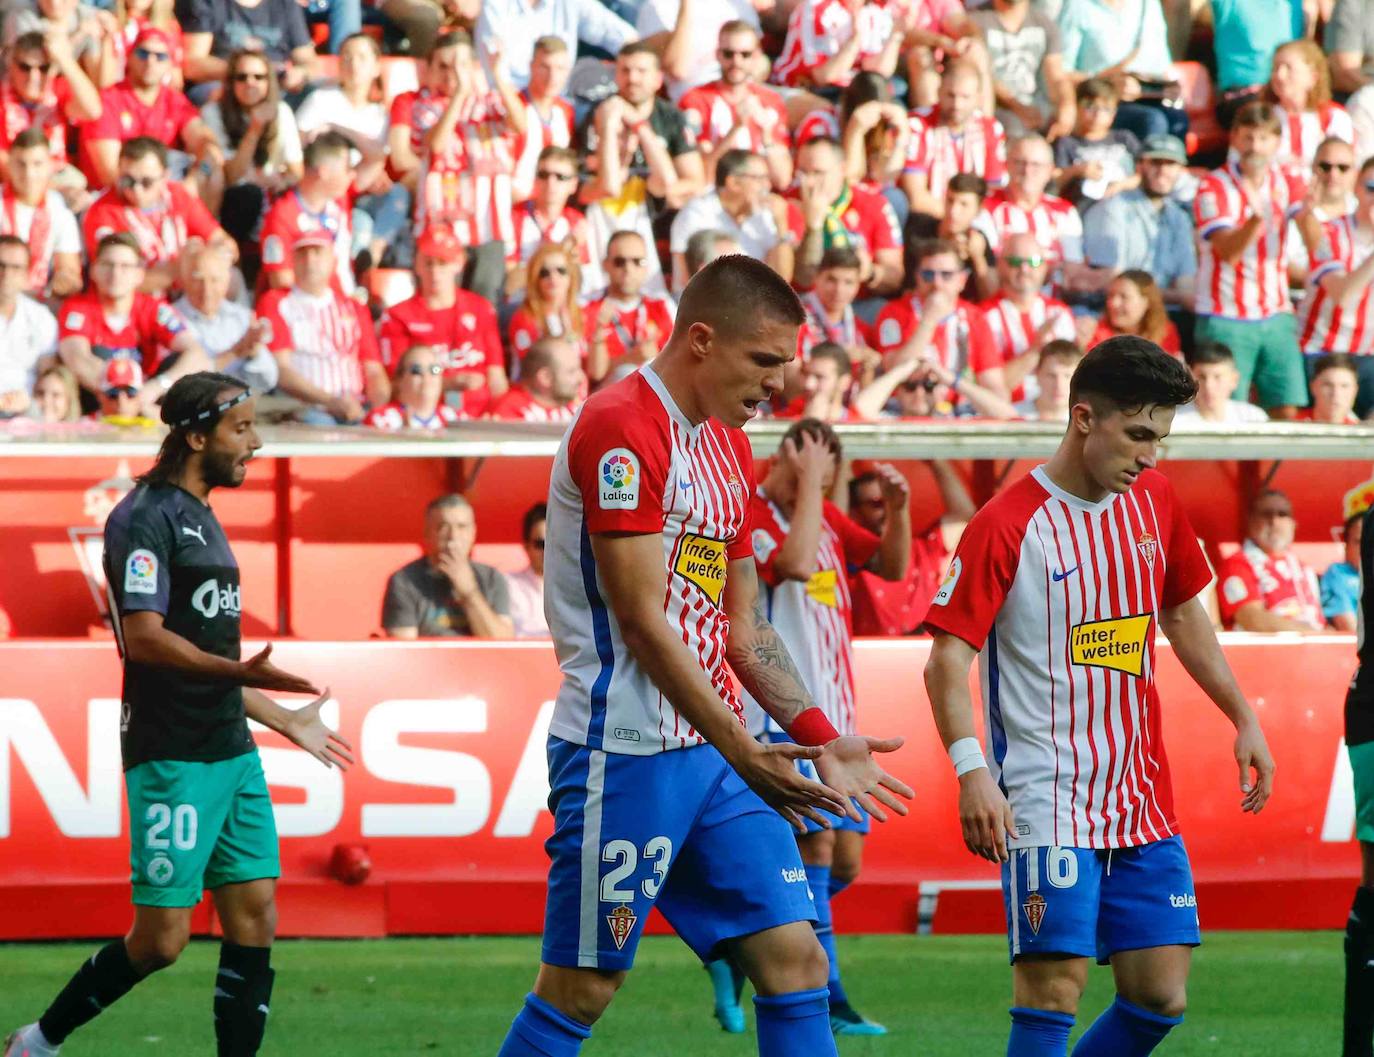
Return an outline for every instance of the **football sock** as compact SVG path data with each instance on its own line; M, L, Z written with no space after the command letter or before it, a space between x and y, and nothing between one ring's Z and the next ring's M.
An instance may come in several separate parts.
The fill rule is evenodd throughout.
M124 943L120 940L107 945L85 962L60 993L39 1021L40 1031L53 1047L60 1046L73 1031L90 1021L107 1007L125 995L141 978L130 962Z
M727 1006L738 1003L740 994L737 972L728 956L704 964L712 984L714 1000L717 1006Z
M829 889L830 898L832 901L850 886L851 881L846 879L838 878L832 873Z
M1346 965L1343 1057L1369 1057L1374 1050L1374 888L1362 887L1357 888L1347 923L1344 948Z
M825 987L785 994L754 997L758 1039L758 1052L761 1057L835 1057L837 1050L829 1019L829 996Z
M830 903L830 883L831 871L829 866L807 865L805 870L817 917L814 925L817 938L824 949L829 962L828 988L831 1002L837 1005L846 1004L848 1000L841 983L836 942Z
M1172 1029L1182 1022L1183 1017L1169 1017L1154 1013L1137 1006L1118 995L1112 1005L1101 1014L1079 1040L1073 1051L1074 1057L1144 1057L1152 1052Z
M218 1057L253 1057L258 1051L264 1036L275 973L269 966L271 948L242 946L226 942L221 945L220 959L215 983L213 1004Z
M1070 1032L1076 1019L1072 1014L1021 1007L1015 1007L1010 1010L1012 1025L1006 1052L1007 1057L1065 1057Z
M591 1027L573 1019L532 993L526 996L525 1003L512 1025L497 1057L576 1057L583 1041L591 1036Z

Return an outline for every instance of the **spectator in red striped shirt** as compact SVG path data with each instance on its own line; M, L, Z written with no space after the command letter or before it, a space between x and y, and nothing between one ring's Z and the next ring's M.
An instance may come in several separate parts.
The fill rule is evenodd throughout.
M584 265L590 260L590 238L586 218L580 210L569 204L577 186L577 154L565 146L549 146L540 151L532 196L513 209L513 240L507 252L505 289L507 298L518 299L525 289L527 266L536 250L545 243L561 245Z
M962 61L949 64L942 79L938 107L926 117L914 113L910 119L911 134L901 186L910 201L912 210L937 217L943 216L946 189L951 178L958 173L972 173L982 177L989 186L1003 186L1007 180L1006 145L1004 131L996 118L979 112L978 107L982 92L980 71L972 62Z
M843 347L855 368L856 381L862 386L872 380L882 357L872 348L875 343L872 327L857 318L852 306L860 287L859 276L862 264L857 254L849 247L836 247L823 254L815 288L801 297L808 318L801 335L803 359L809 356L810 350L823 341L831 341Z
M40 298L50 293L53 298L63 298L79 292L83 287L81 237L76 220L60 193L51 187L52 161L49 145L40 128L31 127L19 134L11 145L8 160L8 176L0 196L0 234L22 238L30 249L29 293Z
M571 104L562 96L568 84L573 58L565 41L559 36L545 36L536 40L531 61L529 84L519 92L525 106L525 130L519 139L514 180L514 198L519 203L536 193L535 183L538 165L544 151L551 147L567 148L572 145L575 128L575 115Z
M418 429L440 431L458 423L463 417L461 413L443 402L443 383L444 367L435 349L417 344L401 355L393 376L392 401L368 412L363 421L363 425L382 430Z
M31 127L40 127L49 145L55 173L68 167L68 141L71 131L79 124L97 119L101 113L100 93L74 56L69 38L62 32L50 30L46 35L37 31L21 34L10 46L6 78L0 88L0 171L6 170L7 156L16 136ZM84 179L77 175L77 186L84 186Z
M585 307L587 355L586 370L592 384L600 382L613 367L624 363L643 364L653 359L667 342L673 326L674 307L668 300L643 295L649 249L640 233L623 230L613 235L607 247L606 268L610 283L604 294Z
M1048 259L1043 248L1031 234L1018 234L1009 239L997 267L1001 289L995 298L982 307L1002 360L1005 384L1014 401L1023 398L1022 382L1038 365L1040 350L1052 339L1071 341L1076 337L1075 323L1070 309L1063 302L1045 295L1043 289L1048 272Z
M364 401L378 407L387 401L390 385L381 362L371 317L364 306L339 292L333 284L335 272L334 243L330 232L317 228L300 233L292 246L293 287L269 291L258 302L258 315L272 324L268 346L277 357L280 369L279 390L307 405L297 416L300 421L315 425L358 423L364 416Z
M570 342L559 338L545 336L535 341L521 360L520 380L501 398L494 403L488 414L493 419L541 422L564 422L572 419L586 386L580 349Z

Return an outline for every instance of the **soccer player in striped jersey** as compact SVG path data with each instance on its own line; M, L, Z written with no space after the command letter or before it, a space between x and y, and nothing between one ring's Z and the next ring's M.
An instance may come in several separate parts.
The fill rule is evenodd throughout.
M537 979L500 1050L500 1057L573 1057L625 978L650 909L656 905L703 962L728 950L755 983L760 1057L836 1057L828 1016L827 961L811 924L816 916L789 822L820 821L824 810L858 816L850 796L881 820L912 792L881 769L872 756L901 742L839 736L814 699L760 600L749 531L753 454L741 428L782 385L784 367L795 355L804 311L787 282L761 262L735 254L712 261L688 283L670 342L651 364L588 399L555 457L548 507L545 576L546 613L564 677L549 730L550 804L555 816L542 962ZM748 736L729 668L796 743L763 745ZM800 775L796 760L814 759L822 783Z
M1235 727L1243 811L1259 812L1272 791L1274 765L1258 720L1235 682L1198 595L1212 575L1180 502L1154 463L1178 404L1192 400L1196 387L1183 365L1143 338L1119 335L1100 344L1081 361L1072 381L1070 426L1054 457L991 501L971 521L926 619L936 638L924 675L939 732L960 778L959 810L965 844L971 852L1001 865L1015 995L1007 1057L1063 1057L1092 958L1112 965L1118 996L1076 1044L1075 1057L1144 1057L1182 1020L1191 952L1200 939L1193 880L1173 809L1156 678L1155 631L1162 628L1184 668ZM975 737L967 675L978 657L990 762Z

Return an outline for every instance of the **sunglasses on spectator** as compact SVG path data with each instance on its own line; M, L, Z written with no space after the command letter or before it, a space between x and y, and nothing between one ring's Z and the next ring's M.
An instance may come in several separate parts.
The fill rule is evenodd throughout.
M922 281L929 283L934 282L938 279L942 281L951 281L961 276L964 272L960 269L930 269L921 269L918 274Z
M146 62L156 61L159 62L169 62L171 57L169 53L155 51L151 51L145 48L135 48L132 53L138 58Z
M610 258L610 264L614 267L620 268L628 266L640 267L644 267L646 262L646 258L640 257L615 256Z
M137 187L144 190L149 190L156 186L163 178L162 176L152 177L135 177L126 175L118 177L118 187L123 190L131 190Z
M28 63L16 60L14 65L24 74L30 74L36 72L47 75L52 68L52 63Z
M1015 256L1008 256L1006 259L1009 266L1013 269L1023 267L1037 268L1045 263L1045 259L1040 256L1021 257Z
M443 374L443 367L438 364L424 365L412 364L405 369L404 373L411 376L421 376L425 375L438 376Z
M567 266L559 266L555 266L543 267L538 271L538 279L546 279L556 275L566 277L569 273Z
M739 49L727 49L723 48L721 51L721 57L728 60L737 59L749 59L757 53L752 49L747 50Z
M904 391L913 392L923 388L927 393L933 392L939 385L939 381L930 375L922 379L912 380L903 383L901 387Z
M560 182L570 182L576 179L575 174L546 170L538 170L535 177L539 180L552 180Z
M233 79L235 83L264 83L268 82L270 78L270 74L266 73L256 73L243 71L235 74Z
M1341 163L1326 161L1316 161L1315 168L1324 173L1338 172L1343 173L1349 172L1353 168L1353 164L1349 163Z
M120 386L104 390L105 396L122 396L131 398L138 396L139 390L132 386Z

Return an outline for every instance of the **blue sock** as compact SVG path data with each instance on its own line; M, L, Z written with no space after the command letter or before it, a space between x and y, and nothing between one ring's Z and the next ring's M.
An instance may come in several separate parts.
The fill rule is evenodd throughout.
M1080 1039L1073 1052L1074 1057L1107 1057L1147 1057L1173 1028L1182 1022L1182 1017L1165 1017L1137 1006L1118 995L1113 1004L1101 1014Z
M806 865L805 870L817 916L815 927L816 936L826 953L829 963L828 985L831 1003L842 1004L848 1001L841 982L836 942L830 903L831 870L828 866Z
M526 996L525 1003L512 1025L497 1057L575 1057L579 1053L582 1041L590 1037L592 1028L571 1018L537 996L531 993Z
M830 898L832 901L850 886L852 881L836 877L832 874L829 889Z
M759 1057L837 1057L836 1045L830 1026L828 992L821 988L787 994L755 997Z
M1072 1014L1021 1007L1015 1007L1010 1010L1012 1025L1006 1053L1008 1057L1066 1057L1069 1034L1076 1020Z

